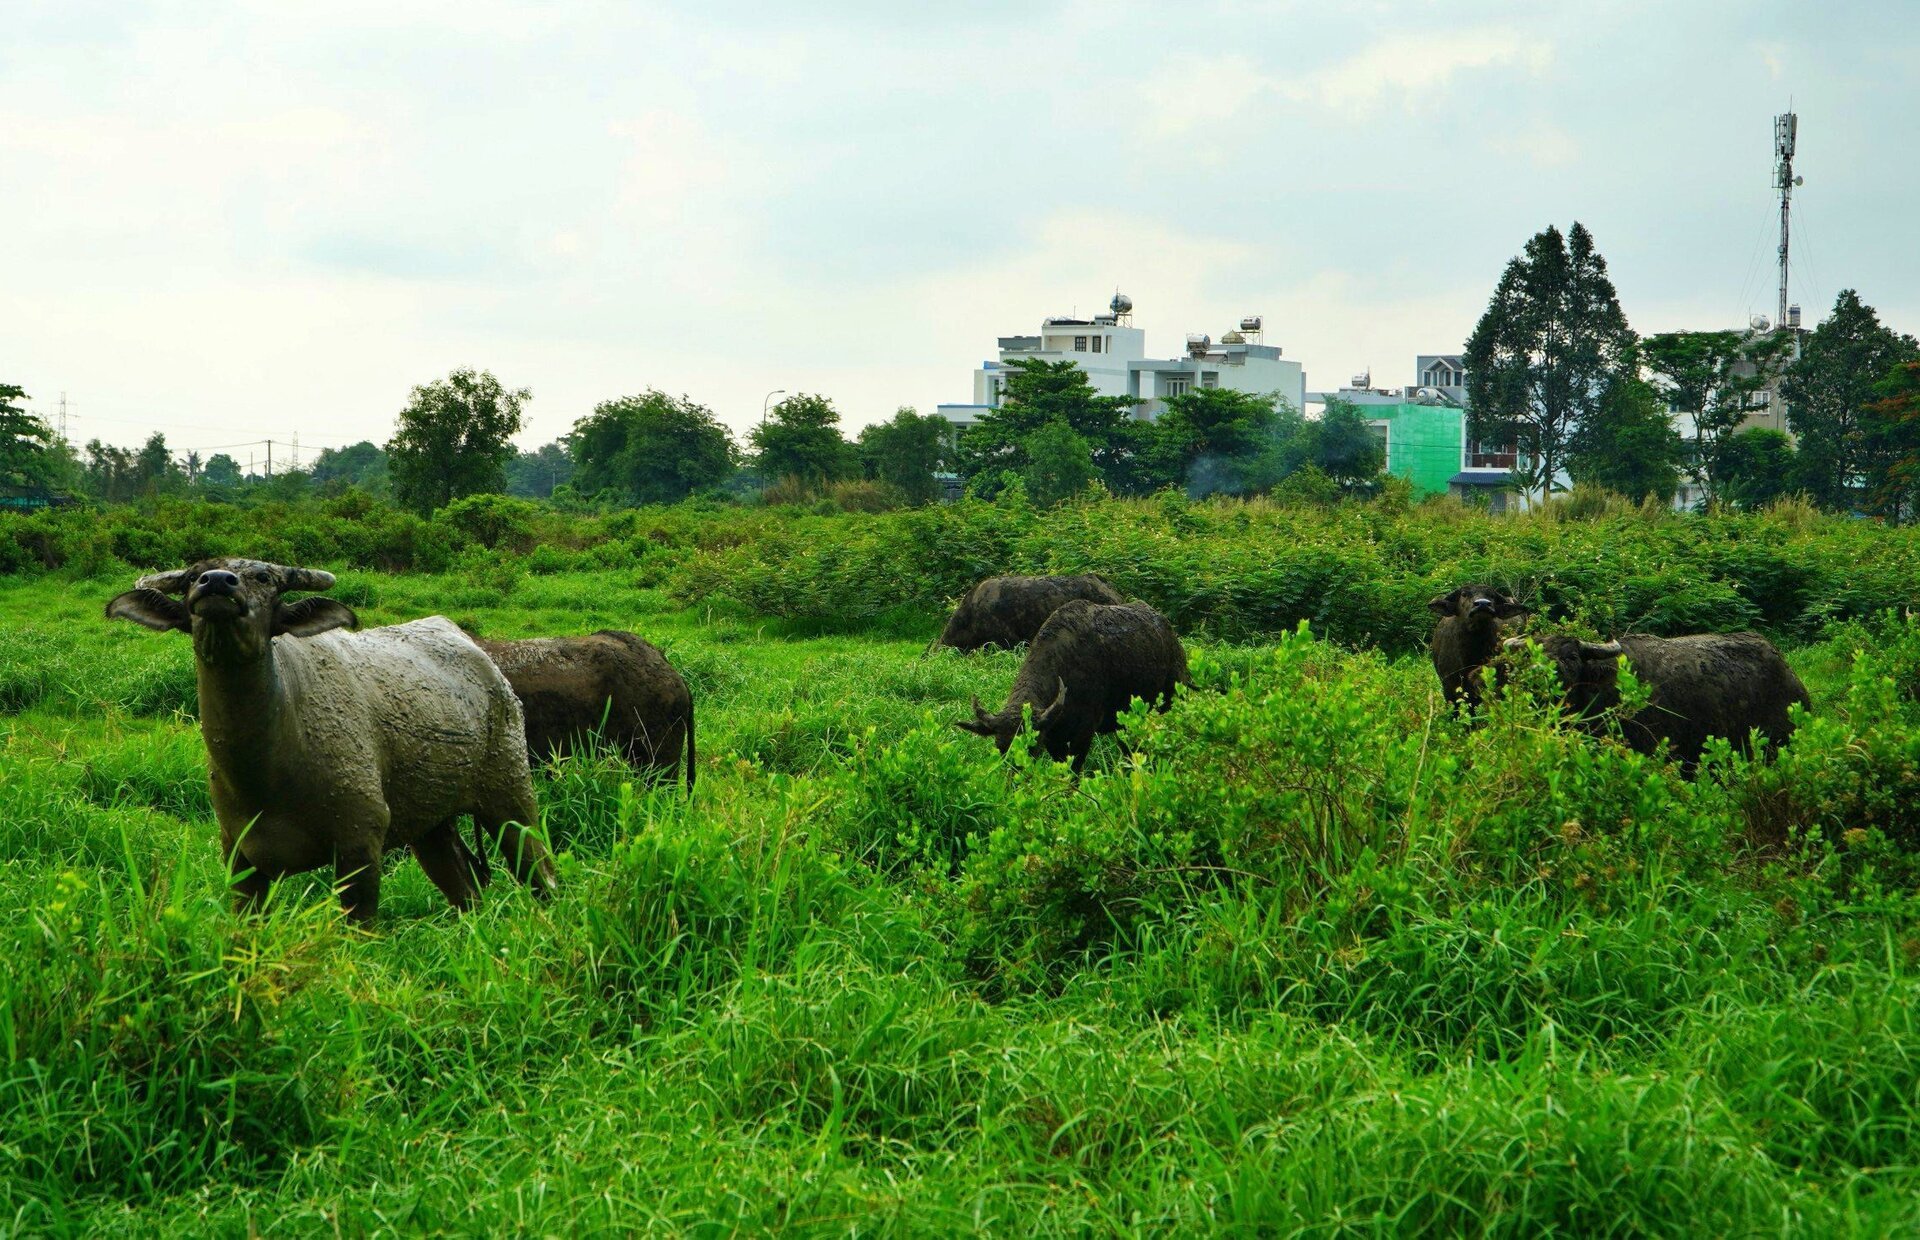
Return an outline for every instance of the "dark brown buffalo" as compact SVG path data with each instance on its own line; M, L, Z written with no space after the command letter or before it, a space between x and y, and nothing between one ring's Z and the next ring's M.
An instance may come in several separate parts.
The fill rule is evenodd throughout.
M476 642L504 674L524 709L528 752L536 762L572 751L585 735L597 733L638 770L656 770L672 777L684 751L686 788L691 792L695 779L694 707L687 683L657 648L630 632L604 630L585 637Z
M1539 643L1555 666L1565 693L1565 708L1586 727L1598 729L1620 703L1618 668L1621 655L1650 692L1646 706L1620 721L1622 737L1636 752L1653 753L1664 740L1672 757L1691 775L1710 737L1727 737L1741 753L1749 753L1749 733L1757 729L1768 752L1787 740L1793 729L1788 707L1810 708L1809 694L1776 647L1756 633L1690 635L1672 638L1628 636L1613 642L1595 643L1564 635L1549 636Z
M1062 605L1077 598L1100 604L1120 604L1126 601L1108 582L1093 573L1067 576L995 576L978 582L959 603L935 644L969 652L991 644L1006 648L1031 642L1051 615Z
M1023 708L1031 706L1036 733L1035 748L1043 746L1054 760L1071 758L1076 771L1083 765L1096 734L1117 732L1117 717L1136 699L1146 699L1164 711L1171 703L1175 686L1190 684L1185 651L1166 619L1146 603L1100 604L1077 598L1057 608L1035 635L1002 711L990 715L976 696L973 700L974 719L956 723L961 729L992 738L1004 754L1023 724Z
M1490 665L1500 652L1504 621L1527 614L1527 608L1496 588L1470 584L1434 598L1427 606L1441 618L1431 637L1431 656L1448 704L1457 706L1464 702L1476 710L1480 704L1481 670Z

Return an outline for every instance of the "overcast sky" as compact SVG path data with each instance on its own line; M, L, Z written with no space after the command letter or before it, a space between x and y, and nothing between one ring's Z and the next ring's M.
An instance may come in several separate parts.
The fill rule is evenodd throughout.
M1801 117L1792 291L1813 321L1850 285L1899 329L1920 333L1920 5L1769 3L915 3L541 4L337 0L324 5L0 0L0 380L24 384L41 414L69 393L72 437L134 444L156 427L181 451L297 432L305 449L387 436L411 386L469 364L531 389L526 445L561 435L597 401L656 387L705 402L736 429L752 424L769 389L825 393L855 429L901 407L970 400L970 374L1003 334L1032 331L1043 315L1099 311L1117 287L1132 295L1151 352L1172 356L1189 330L1218 334L1251 312L1320 389L1370 367L1377 383L1412 383L1414 354L1459 349L1507 260L1543 225L1590 227L1637 330L1733 326L1773 309L1777 203L1770 186L1771 118L1792 100Z

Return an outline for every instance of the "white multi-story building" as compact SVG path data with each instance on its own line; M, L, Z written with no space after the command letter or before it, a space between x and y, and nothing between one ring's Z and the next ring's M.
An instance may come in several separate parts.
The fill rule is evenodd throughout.
M998 358L985 361L973 372L973 399L967 404L940 404L936 410L960 431L977 423L983 413L1000 405L1008 370L1022 360L1070 361L1086 373L1091 386L1101 395L1127 398L1134 402L1134 417L1146 420L1156 417L1166 399L1197 387L1279 394L1297 410L1305 406L1305 378L1301 363L1281 357L1281 348L1263 343L1261 319L1250 315L1216 342L1201 334L1187 337L1187 356L1157 360L1146 355L1144 330L1131 325L1132 302L1123 295L1115 295L1108 314L1086 318L1045 318L1037 334L998 337Z

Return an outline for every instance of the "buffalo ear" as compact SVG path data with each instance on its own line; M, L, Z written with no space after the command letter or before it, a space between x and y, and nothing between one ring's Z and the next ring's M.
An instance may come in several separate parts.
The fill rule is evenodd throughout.
M185 605L152 587L140 587L117 596L106 605L105 614L107 618L128 620L157 631L191 631L191 617Z
M337 628L357 628L359 623L355 612L349 607L335 600L318 596L312 596L291 603L279 602L275 604L272 629L273 635L289 635L299 637L309 637Z
M1496 617L1500 619L1507 619L1517 616L1530 615L1530 608L1503 594L1496 599Z
M1458 588L1447 593L1439 595L1429 601L1428 606L1430 610L1439 615L1444 616L1456 614L1457 608L1457 602L1460 592Z

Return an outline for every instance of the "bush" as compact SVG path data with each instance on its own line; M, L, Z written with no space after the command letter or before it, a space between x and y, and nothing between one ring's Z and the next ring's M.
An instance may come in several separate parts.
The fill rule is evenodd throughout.
M435 513L434 520L453 531L458 538L491 550L528 551L531 547L533 518L538 508L531 502L498 494L474 494L453 501Z

